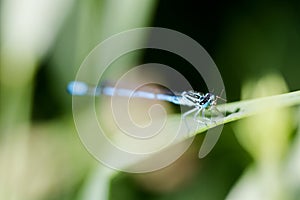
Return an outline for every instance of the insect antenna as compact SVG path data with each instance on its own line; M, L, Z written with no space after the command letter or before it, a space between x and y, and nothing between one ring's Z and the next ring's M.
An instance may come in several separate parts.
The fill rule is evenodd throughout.
M224 101L225 102L227 102L227 100L221 97L224 91L224 90L223 88L219 96L216 96L216 100L220 99Z

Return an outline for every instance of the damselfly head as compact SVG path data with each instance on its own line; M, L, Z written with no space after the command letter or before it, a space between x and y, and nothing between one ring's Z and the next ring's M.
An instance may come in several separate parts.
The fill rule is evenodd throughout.
M208 100L210 104L210 106L212 106L216 105L217 101L217 100L216 96L212 93L207 93L206 95L209 100Z
M204 99L210 99L207 101L209 101L211 106L216 106L217 105L217 101L220 99L224 101L225 103L226 101L227 100L219 96L215 95L212 93L208 93L204 96L207 97Z

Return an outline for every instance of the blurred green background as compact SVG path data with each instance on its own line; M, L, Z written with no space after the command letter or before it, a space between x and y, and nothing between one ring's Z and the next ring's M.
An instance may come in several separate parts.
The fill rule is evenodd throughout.
M88 53L100 42L112 35L135 27L155 26L169 28L184 33L199 42L208 52L214 60L222 75L226 88L228 102L282 93L299 89L300 57L300 3L296 1L215 1L197 2L141 0L92 0L88 1L66 0L29 0L25 1L9 0L1 0L0 59L0 106L0 199L33 200L37 199L48 200L144 199L203 199L207 200L228 199L273 199L300 199L300 137L298 127L300 116L297 108L281 109L225 125L221 138L211 153L203 159L198 159L198 152L204 135L198 135L188 151L177 161L170 166L156 172L140 174L117 173L101 165L85 150L78 137L72 117L71 100L65 89L68 82L74 79L79 66ZM149 51L137 58L138 62L155 62L167 64L182 72L191 82L194 88L203 88L199 79L191 70L173 55L162 54Z

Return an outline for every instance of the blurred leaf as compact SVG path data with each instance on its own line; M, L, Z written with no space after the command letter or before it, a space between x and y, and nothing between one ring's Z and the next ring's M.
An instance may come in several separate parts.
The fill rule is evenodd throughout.
M98 165L96 169L92 171L92 172L87 180L87 181L82 189L81 193L79 196L78 200L97 200L101 199L102 200L109 199L110 182L115 172L114 170L101 165Z
M259 199L274 200L289 199L284 179L282 175L284 160L283 158L287 152L289 142L289 138L293 127L291 123L291 110L287 108L281 108L281 105L287 105L287 102L278 98L277 100L269 101L267 106L271 108L268 112L262 113L256 116L241 121L235 124L234 128L237 137L246 150L251 154L254 159L253 165L246 171L233 189L229 194L227 198L228 200L247 199ZM284 80L278 74L270 74L257 81L249 82L243 88L242 93L244 97L255 97L268 95L276 93L281 93L287 90ZM288 98L293 100L293 95ZM267 105L263 104L259 105L264 107Z

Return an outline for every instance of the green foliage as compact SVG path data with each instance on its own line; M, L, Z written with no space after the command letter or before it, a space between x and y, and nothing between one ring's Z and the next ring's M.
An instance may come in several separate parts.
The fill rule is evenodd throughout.
M299 123L300 116L295 114L300 101L300 91L288 92L299 89L300 62L299 58L300 36L298 6L296 1L282 1L270 2L252 1L247 5L243 2L227 3L223 5L214 2L208 6L196 6L190 2L163 1L159 2L160 7L156 7L157 1L150 0L144 1L136 0L78 1L74 0L60 1L21 1L1 0L0 66L0 199L22 199L26 200L47 199L51 200L135 199L225 199L229 200L242 199L278 199L293 200L300 199L300 132L295 130L295 125ZM208 50L220 69L226 88L228 102L217 107L226 116L201 125L181 141L196 136L195 142L183 156L171 166L154 173L144 174L140 176L116 172L100 165L87 153L76 134L71 111L71 98L67 95L65 88L68 82L74 79L77 70L85 56L101 41L112 35L128 29L153 25L171 28L193 37ZM206 131L219 125L225 125L220 139L211 153L199 161L197 154ZM182 119L180 114L175 114L170 117L170 130L172 134ZM138 54L118 60L125 66L129 66L141 59ZM194 84L200 81L190 79Z

